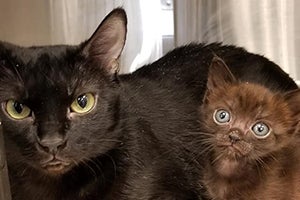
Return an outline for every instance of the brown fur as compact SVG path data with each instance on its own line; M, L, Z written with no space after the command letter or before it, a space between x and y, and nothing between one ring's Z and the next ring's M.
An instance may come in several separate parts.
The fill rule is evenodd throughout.
M299 89L285 94L273 92L266 88L260 85L246 82L239 82L231 73L224 62L220 58L215 58L210 67L207 85L207 90L203 104L200 108L201 121L203 126L205 138L202 144L207 147L207 162L204 168L204 175L201 181L205 188L209 199L218 200L259 200L266 199L287 200L285 199L293 200L300 199L300 142L297 134L298 130L300 93ZM257 138L251 129L258 122L262 122L268 125L271 130L270 134L264 138ZM217 124L213 118L214 112L219 109L224 109L230 113L231 117L230 121L224 124ZM229 135L234 135L239 139L236 141L232 140Z

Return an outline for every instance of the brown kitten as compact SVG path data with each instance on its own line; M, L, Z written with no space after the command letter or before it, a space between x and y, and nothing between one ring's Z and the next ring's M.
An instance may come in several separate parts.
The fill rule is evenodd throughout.
M242 199L249 200L254 199L258 200L267 199L300 199L300 158L299 141L296 134L299 119L297 115L299 113L300 91L298 90L283 94L273 92L266 88L260 85L246 82L241 82L236 79L223 61L219 58L214 58L210 67L208 76L207 89L203 104L199 110L203 131L203 144L207 157L201 184L203 184L207 192L207 198L215 200L233 200Z

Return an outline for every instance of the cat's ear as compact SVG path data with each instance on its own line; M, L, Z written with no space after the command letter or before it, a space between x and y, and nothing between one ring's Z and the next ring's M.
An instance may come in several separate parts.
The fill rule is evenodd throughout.
M300 89L295 89L297 90L293 90L286 93L284 95L285 100L287 101L291 111L292 111L296 120L296 132L299 132L300 130Z
M127 19L125 11L121 8L117 8L108 14L98 27L91 37L83 44L83 48L82 52L84 56L98 64L99 66L104 68L107 72L113 73L119 70L118 61L121 53L125 44L127 29Z
M207 84L207 88L208 90L212 90L217 87L222 87L226 84L231 84L237 82L236 78L234 76L224 61L220 58L216 56L215 56L212 61L209 67L208 73Z

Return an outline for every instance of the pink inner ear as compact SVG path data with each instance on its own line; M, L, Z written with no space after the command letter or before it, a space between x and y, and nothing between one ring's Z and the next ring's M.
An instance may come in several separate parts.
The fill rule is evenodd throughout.
M99 26L92 36L88 41L83 50L84 53L91 59L101 64L101 67L105 68L105 70L112 73L118 70L118 59L124 47L126 38L127 28L126 29L127 24L127 20L125 11L121 9L115 9L107 16Z

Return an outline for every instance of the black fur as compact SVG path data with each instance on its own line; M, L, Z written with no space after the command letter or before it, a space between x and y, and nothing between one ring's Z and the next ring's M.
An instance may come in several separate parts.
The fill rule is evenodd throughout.
M190 45L176 49L152 64L145 66L130 75L115 75L117 60L124 44L125 38L120 32L126 33L126 20L124 10L116 9L105 19L92 37L87 41L77 46L57 46L25 48L6 43L0 45L1 72L0 77L0 100L2 107L0 114L3 125L13 197L14 200L24 199L29 200L39 199L48 200L65 199L91 200L98 199L113 200L132 199L167 199L191 200L200 198L201 188L197 180L201 172L196 169L189 145L193 138L185 136L198 131L197 115L197 107L201 102L205 90L208 66L215 54L223 58L237 76L244 80L263 82L266 85L277 90L288 90L296 88L295 83L276 65L261 56L251 54L240 48L218 44L206 45ZM56 174L48 173L39 163L50 156L40 146L38 141L44 137L63 138L67 141L56 155L72 164ZM91 93L96 96L97 102L94 108L85 115L70 114L69 106L77 96L86 93ZM14 120L6 113L5 104L10 98L28 106L32 111L32 115L22 120Z

